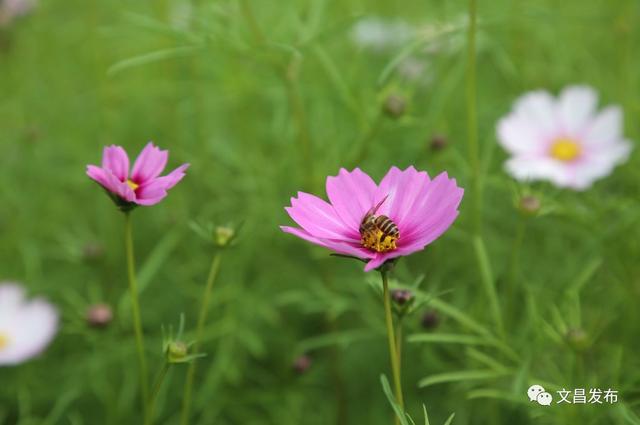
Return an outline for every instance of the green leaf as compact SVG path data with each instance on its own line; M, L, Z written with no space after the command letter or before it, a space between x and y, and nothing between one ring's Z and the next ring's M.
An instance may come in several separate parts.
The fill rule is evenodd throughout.
M107 69L107 75L112 76L120 72L128 69L145 65L161 61L192 56L203 49L203 46L196 45L198 46L181 46L154 51L117 62Z
M487 380L499 378L509 374L509 372L505 371L483 370L465 370L463 371L451 372L440 374L432 375L422 379L419 381L418 386L422 388L436 384L456 382L472 381Z
M388 380L384 374L380 374L380 379L382 386L383 390L397 417L402 425L411 425L407 421L405 414L401 407L398 405L392 392L389 384Z
M450 425L452 422L455 416L455 413L452 413L448 418L444 425Z

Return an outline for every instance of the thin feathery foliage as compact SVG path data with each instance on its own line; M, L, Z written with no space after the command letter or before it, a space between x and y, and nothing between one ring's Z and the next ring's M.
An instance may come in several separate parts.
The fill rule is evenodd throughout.
M158 207L138 207L133 214L137 274L149 374L155 379L164 363L162 327L185 315L184 341L197 343L198 352L189 423L307 425L390 424L398 407L384 375L390 376L379 276L363 274L361 263L328 255L327 251L282 234L278 226L292 224L283 208L299 190L323 195L326 176L359 166L378 181L392 165L427 170L432 178L444 170L480 202L462 201L458 220L447 233L423 251L398 261L389 283L391 289L411 289L416 307L403 317L402 374L405 410L397 415L407 424L639 424L640 418L639 310L635 307L640 293L640 161L636 146L628 161L583 193L559 189L548 183L525 184L514 181L502 168L507 155L496 142L496 124L521 94L540 88L556 93L569 84L587 84L598 91L601 104L618 104L624 109L626 138L640 142L640 31L640 4L636 1L478 1L475 37L478 163L474 164L468 141L468 5L466 1L375 2L362 0L257 2L248 0L132 2L105 0L97 2L41 2L31 13L0 29L0 200L0 280L23 282L30 294L43 295L60 310L60 330L50 347L39 357L16 367L0 367L0 424L140 424L142 415L120 213L84 174L85 164L97 162L103 146L116 144L138 153L150 139L171 152L171 167L190 162L187 176ZM540 384L555 397L561 388L613 388L620 393L616 404L539 406L525 395L531 384ZM155 424L174 424L180 421L187 366L169 368L155 400ZM390 47L373 48L355 43L354 27L369 17L405 23L412 29ZM220 247L200 236L214 235L216 226L242 227L224 251L202 330L196 331L209 266ZM111 306L114 318L104 327L88 324L87 311L98 302ZM523 198L538 199L540 208L523 208Z

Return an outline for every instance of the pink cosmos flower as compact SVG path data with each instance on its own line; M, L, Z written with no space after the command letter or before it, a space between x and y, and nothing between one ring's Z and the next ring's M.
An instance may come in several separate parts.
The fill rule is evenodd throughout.
M15 19L22 16L26 15L34 8L36 3L35 0L0 0L0 27L8 26Z
M330 249L337 253L366 260L365 272L376 269L388 260L422 250L446 231L458 215L458 209L464 190L457 186L455 179L450 179L445 172L431 180L426 172L419 172L412 166L403 171L393 166L378 185L365 173L358 168L350 172L342 168L337 176L328 176L326 183L326 190L330 203L310 194L299 192L297 198L291 198L291 207L285 208L289 215L300 227L281 226L282 230L313 243Z
M143 205L148 206L156 204L167 196L167 191L177 184L184 176L189 164L184 164L177 168L167 175L159 176L167 164L168 156L168 151L159 149L150 141L144 148L134 163L132 171L129 172L129 159L123 147L113 145L104 148L102 163L102 167L87 165L87 175L105 188L119 206L125 210L131 209L136 205Z
M15 283L4 282L0 284L0 366L7 365L14 365L22 363L41 353L50 343L57 331L58 317L56 309L43 299L26 300L24 288Z
M596 112L597 94L593 89L583 86L571 86L564 89L557 100L546 91L537 91L526 94L517 100L511 113L499 121L497 132L499 142L512 157L505 164L506 171L518 180L548 180L557 186L581 190L589 188L595 180L609 175L615 166L627 160L632 146L622 135L622 111L620 107L610 106L600 112Z

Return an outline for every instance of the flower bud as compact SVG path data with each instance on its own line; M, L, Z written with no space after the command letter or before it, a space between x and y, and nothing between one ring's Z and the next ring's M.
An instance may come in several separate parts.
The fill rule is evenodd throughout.
M228 246L235 236L235 232L233 228L226 226L217 226L215 229L215 236L216 244L221 247Z
M584 330L580 328L570 328L565 335L565 339L571 348L577 351L582 351L586 349L590 345L589 338L588 334Z
M422 327L426 330L431 330L436 329L440 322L440 318L436 310L430 310L425 312L421 319L421 323Z
M292 366L294 371L299 374L304 374L310 367L312 363L310 356L306 355L302 355L297 358L294 361Z
M101 303L91 305L88 309L85 316L86 317L86 321L90 326L98 328L103 328L107 326L112 321L113 317L113 313L111 307L107 304Z
M385 100L383 107L383 111L390 117L396 119L401 117L404 113L406 109L406 101L404 97L398 94L389 94Z
M412 292L408 290L395 289L391 291L391 297L394 302L399 306L403 306L413 300L414 297Z
M521 212L526 215L535 215L539 211L541 207L541 203L539 199L535 196L531 195L526 195L520 199L518 207Z
M181 341L171 341L168 345L166 355L167 353L167 361L170 363L182 363L186 361L188 354L188 345Z
M429 145L431 150L435 152L437 151L441 151L442 150L447 146L448 142L447 138L445 136L436 134L431 138L430 143Z
M100 258L104 255L104 249L103 245L95 241L90 242L86 242L82 248L82 256L85 260L90 261L96 260Z

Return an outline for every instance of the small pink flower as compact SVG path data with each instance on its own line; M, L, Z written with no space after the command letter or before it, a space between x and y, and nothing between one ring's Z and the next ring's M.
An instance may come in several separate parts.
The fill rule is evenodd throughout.
M58 314L55 308L45 300L41 299L26 300L24 288L17 284L6 282L0 282L0 366L7 365L14 365L22 363L41 353L50 343L57 331L58 321Z
M431 180L426 172L419 172L412 166L403 171L393 166L378 186L368 175L357 168L350 172L342 168L337 176L328 176L326 183L326 190L330 203L310 194L299 192L298 197L291 199L291 207L284 208L300 228L281 226L282 230L318 245L331 249L337 253L356 257L367 261L365 271L376 269L388 260L422 250L446 231L457 217L463 191L445 172Z
M167 164L168 156L168 151L160 149L150 141L138 156L130 174L129 169L129 159L123 147L113 145L104 148L102 163L102 167L87 165L87 175L106 189L121 208L127 210L132 208L136 205L150 206L158 203L167 195L167 191L177 184L184 176L189 164L184 164L164 176L159 176Z

